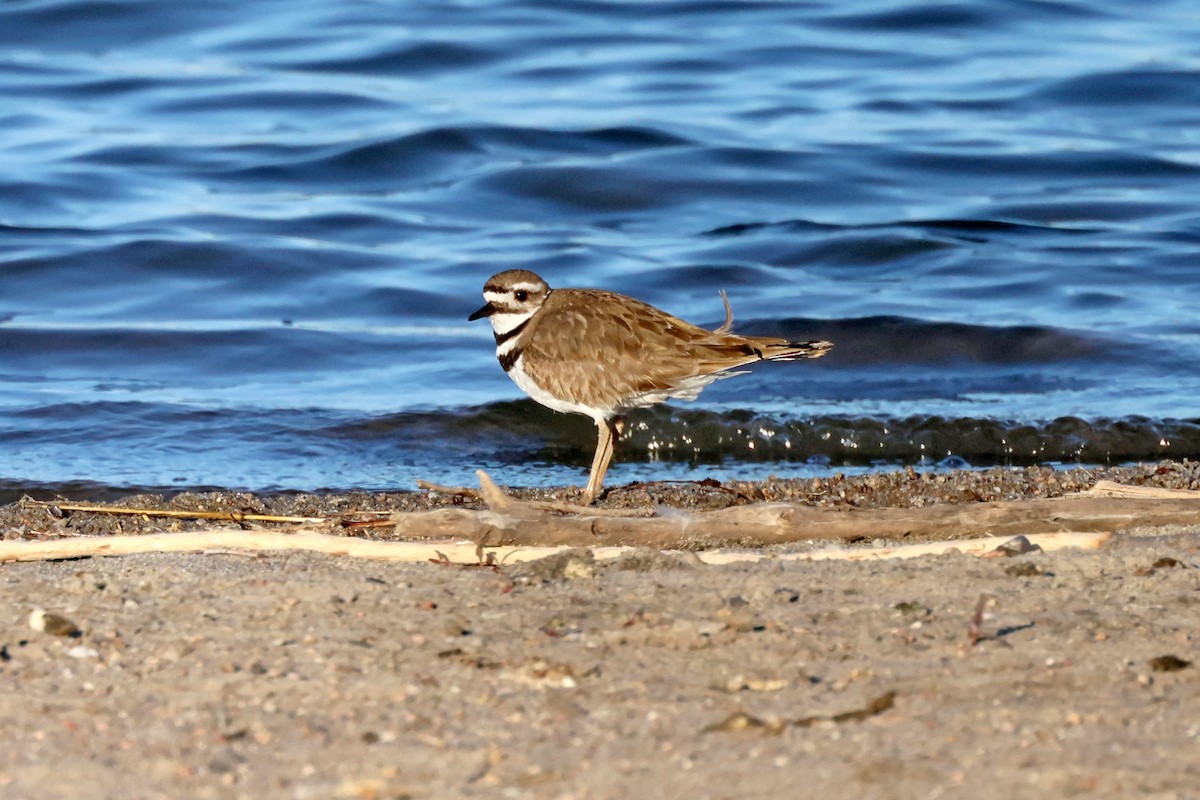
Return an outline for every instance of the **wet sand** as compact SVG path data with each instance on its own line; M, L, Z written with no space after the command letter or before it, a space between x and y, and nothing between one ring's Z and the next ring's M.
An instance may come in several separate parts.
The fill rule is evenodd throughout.
M1200 518L1197 527L1126 531L1099 552L1032 553L1002 560L951 554L900 562L757 562L715 567L690 557L642 550L612 562L595 562L586 550L499 569L369 562L308 554L253 556L225 553L159 555L0 565L0 604L8 610L0 632L0 793L5 797L263 798L540 797L553 798L706 797L1193 796L1200 778L1197 704L1200 615ZM898 507L1067 494L1103 478L1168 488L1200 488L1198 464L1174 463L1098 471L999 470L924 476L902 472L852 479L703 486L644 487L610 494L608 505L667 504L697 508L765 499ZM221 493L125 501L305 514L463 503L461 496L419 494L257 497ZM11 505L0 509L0 530L8 539L144 532L199 527L202 523L49 513ZM75 636L33 630L27 619L36 608L60 615L80 629Z

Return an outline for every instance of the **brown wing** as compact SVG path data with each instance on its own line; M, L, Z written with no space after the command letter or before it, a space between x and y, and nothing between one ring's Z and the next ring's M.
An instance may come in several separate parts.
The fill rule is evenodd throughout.
M656 403L673 394L692 396L720 372L766 357L750 339L707 331L639 301L603 290L554 290L546 300L540 313L523 338L524 367L529 376L554 394L577 402L612 408L628 406L633 397L652 395Z

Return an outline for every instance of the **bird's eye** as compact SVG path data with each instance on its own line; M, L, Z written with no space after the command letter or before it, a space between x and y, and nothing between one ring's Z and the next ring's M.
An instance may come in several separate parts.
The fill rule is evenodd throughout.
M525 302L528 298L528 292L524 290L517 290L514 295L516 300L520 302Z

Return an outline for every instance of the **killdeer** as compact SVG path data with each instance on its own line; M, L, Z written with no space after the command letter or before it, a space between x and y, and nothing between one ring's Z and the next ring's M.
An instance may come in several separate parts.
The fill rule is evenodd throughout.
M792 342L779 338L732 335L732 313L725 295L726 323L710 332L628 296L597 289L551 289L542 278L527 269L503 271L489 278L483 289L485 304L467 318L470 322L487 316L492 324L499 364L524 392L537 402L556 411L583 414L596 421L598 441L583 502L588 505L598 497L622 425L619 415L628 409L653 405L671 398L692 400L712 381L743 373L730 370L759 361L785 361L821 357L834 346L826 341Z

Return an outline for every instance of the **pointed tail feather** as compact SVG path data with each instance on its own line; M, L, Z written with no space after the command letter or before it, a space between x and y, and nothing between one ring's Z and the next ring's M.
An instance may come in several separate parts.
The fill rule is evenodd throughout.
M774 361L790 361L804 359L820 358L833 348L833 343L821 340L794 342L776 338L758 337L744 337L731 335L734 319L733 312L726 293L722 288L719 292L725 311L725 319L722 325L711 332L718 336L726 336L734 341L734 346L743 352L755 355L761 360Z
M820 340L800 342L780 342L776 339L776 342L756 347L761 359L771 361L790 361L802 359L810 359L822 357L835 346L831 342Z

